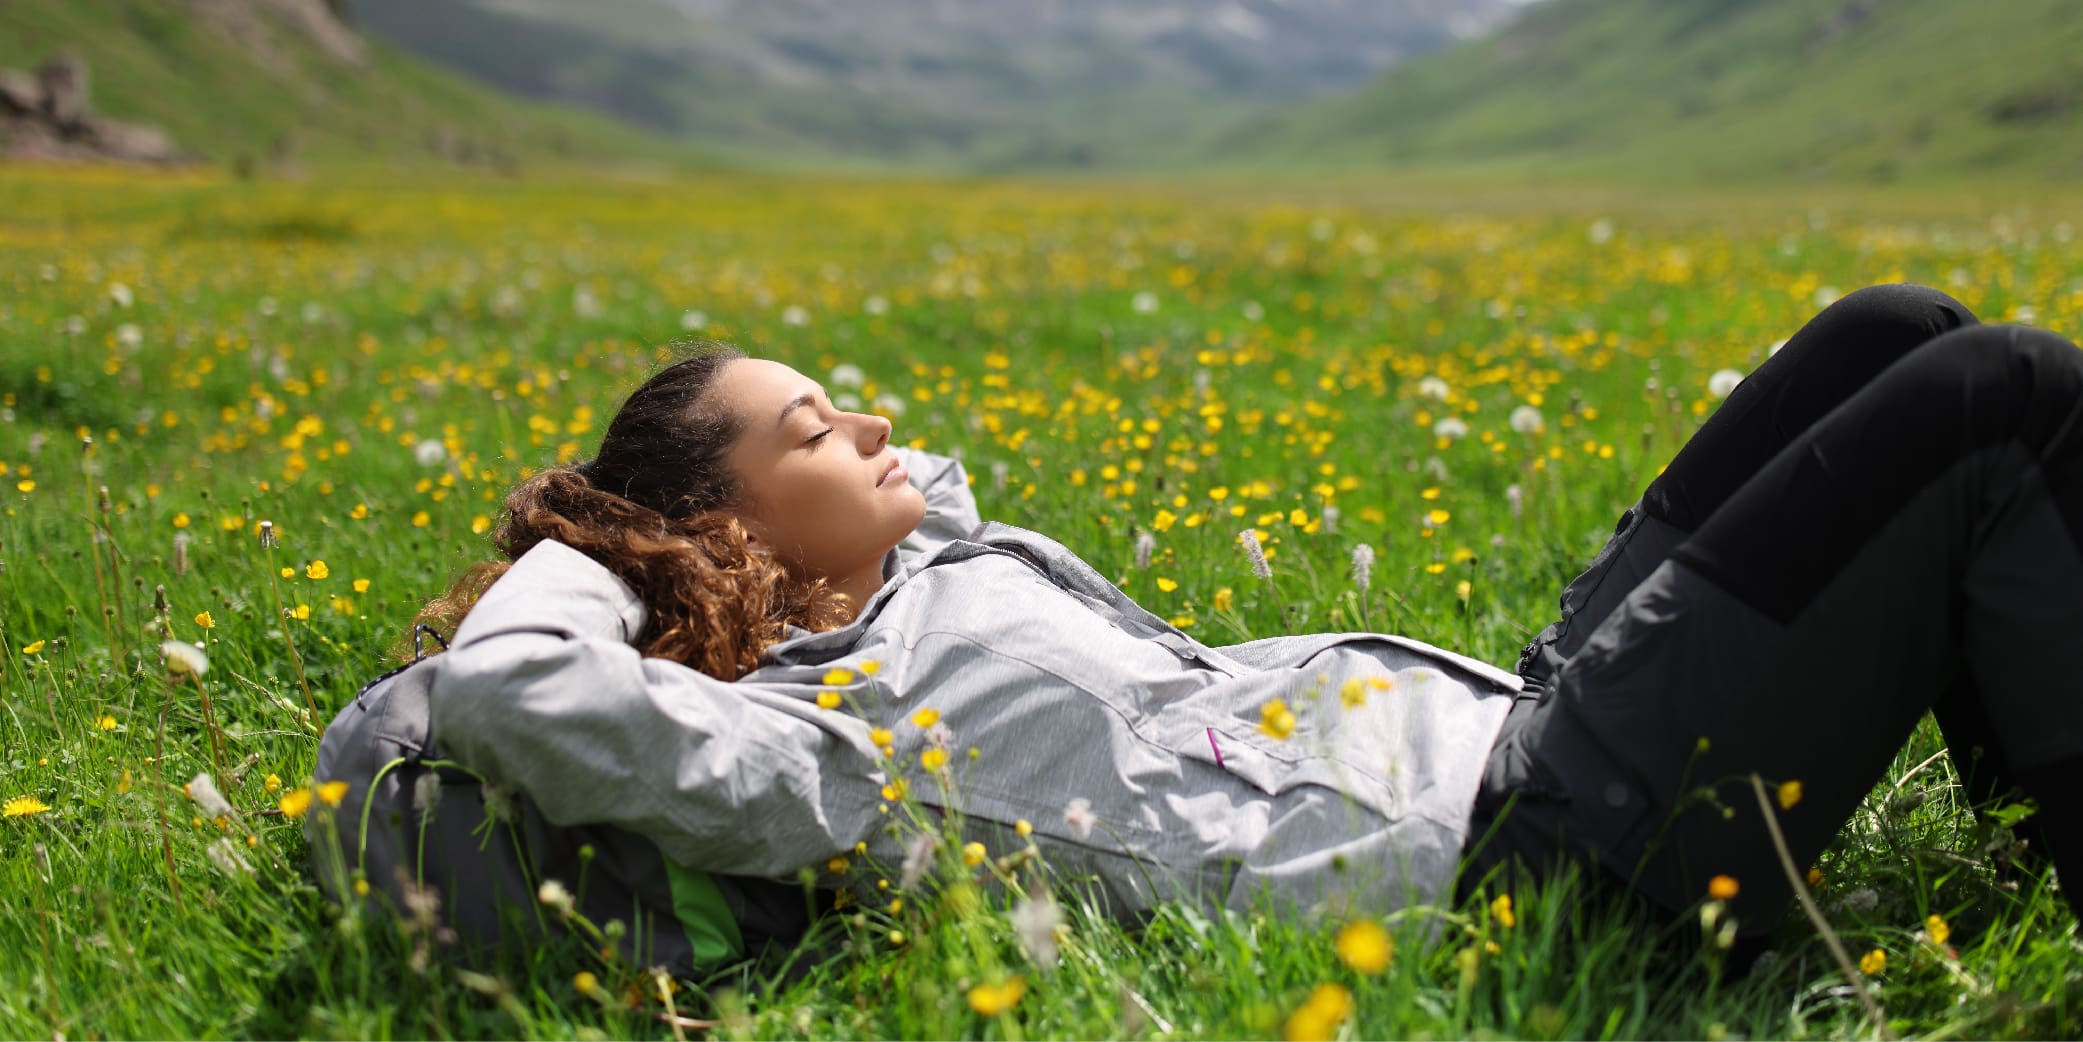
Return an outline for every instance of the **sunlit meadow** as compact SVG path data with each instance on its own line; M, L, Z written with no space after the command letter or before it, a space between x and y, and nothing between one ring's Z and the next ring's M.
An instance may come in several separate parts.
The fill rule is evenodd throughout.
M1653 207L1618 196L1343 189L1282 197L1244 187L721 180L366 187L50 170L0 173L0 727L0 1035L11 1036L1395 1036L1626 1037L2072 1035L2082 1031L2074 924L2040 878L1998 877L1928 722L1809 879L1888 1026L1873 1023L1811 922L1791 912L1757 972L1728 980L1713 929L1686 927L1660 945L1554 887L1374 926L1174 909L1133 930L1093 917L1066 891L1052 953L1034 950L1036 908L999 884L1016 849L955 855L928 881L860 894L820 941L841 954L805 972L762 968L668 989L577 938L468 965L420 931L323 899L309 875L302 826L319 730L362 682L384 669L415 608L488 550L503 491L536 468L589 456L619 399L688 335L722 339L791 364L894 419L898 441L964 458L984 514L1058 537L1139 600L1211 644L1327 628L1399 631L1509 667L1619 515L1738 378L1831 298L1867 283L1911 279L1948 289L1988 320L2022 319L2074 335L2083 299L2067 206L1960 198L1718 199ZM1238 541L1247 528L1263 543L1271 579L1258 578ZM183 673L167 642L201 646L208 671ZM187 783L208 772L231 814Z

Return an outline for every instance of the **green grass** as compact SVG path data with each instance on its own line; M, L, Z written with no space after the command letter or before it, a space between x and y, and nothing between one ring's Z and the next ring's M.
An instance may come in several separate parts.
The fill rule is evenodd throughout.
M92 171L0 171L0 795L50 806L0 823L0 1036L672 1036L657 1000L622 997L641 976L568 937L475 963L359 907L320 897L299 825L276 815L264 779L308 780L320 725L384 660L417 606L489 549L480 529L524 469L590 453L613 408L698 310L706 331L819 376L849 361L906 404L897 438L966 457L985 516L1045 531L1209 643L1365 624L1508 664L1625 507L1713 407L1709 374L1754 365L1835 290L1905 278L1946 287L1989 320L2019 313L2075 337L2083 308L2068 245L2083 205L2074 197L1692 195L1678 200L1397 184L1298 185L807 180L704 177L646 185L479 179L416 185L239 183ZM1873 1032L1812 928L1790 911L1760 971L1730 980L1717 947L1688 921L1658 939L1554 886L1516 894L1512 928L1487 907L1414 909L1391 921L1397 953L1383 974L1357 974L1332 949L1338 920L1167 910L1135 928L1090 917L1064 888L1071 930L1054 969L1027 960L1004 913L1013 893L950 866L896 907L879 891L827 924L836 957L790 977L753 969L683 986L674 1007L728 1037L1276 1036L1319 984L1350 988L1352 1037L1865 1037ZM1884 949L1888 968L1868 983L1899 1035L2071 1037L2083 1030L2075 922L2041 880L1998 881L1955 785L1928 720L1821 863L1823 909L1854 954ZM199 698L166 680L157 642L206 640L213 715L228 745L219 784L242 815L220 829L178 787L212 761ZM1255 581L1232 541L1247 522L1267 530L1275 580ZM1027 992L1000 1017L971 1010L971 989L1016 974ZM1371 590L1354 590L1345 564L1360 541L1378 550ZM1134 537L1172 511L1149 571L1134 567ZM255 871L217 870L207 848L228 834ZM1523 436L1504 418L1537 395L1547 430ZM1916 937L1933 914L1950 923L1952 952ZM1431 425L1451 409L1472 431L1441 444ZM413 447L443 441L448 461L422 467ZM583 970L609 987L605 1004L573 986ZM1424 376L1449 381L1445 404L1417 393ZM262 518L282 534L272 550L253 537Z
M2071 181L2083 167L2083 108L2075 90L2083 11L2062 0L2024 0L1994 5L1922 0L1857 5L1836 0L1768 0L1671 4L1648 0L1548 0L1499 34L1411 62L1361 91L1246 122L1222 139L1216 155L1246 157L1265 167L1387 165L1502 173L1519 178L1589 177L1636 182L1947 183L1995 179L2034 182Z

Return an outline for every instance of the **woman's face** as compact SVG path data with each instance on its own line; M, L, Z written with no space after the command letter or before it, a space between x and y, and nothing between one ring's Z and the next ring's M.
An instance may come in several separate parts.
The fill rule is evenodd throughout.
M740 422L740 434L727 459L741 485L739 514L753 535L802 572L838 581L879 568L882 558L923 520L925 501L887 446L892 424L877 415L839 411L817 383L785 365L764 359L735 359L717 377L712 390Z

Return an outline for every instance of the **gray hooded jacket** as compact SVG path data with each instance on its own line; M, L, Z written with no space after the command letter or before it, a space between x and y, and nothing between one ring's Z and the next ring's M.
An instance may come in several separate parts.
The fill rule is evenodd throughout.
M634 649L646 609L618 577L567 545L547 540L522 556L469 613L431 678L431 722L452 757L528 794L551 823L616 825L651 838L669 859L705 872L782 879L865 847L890 872L907 851L883 789L898 775L923 802L958 806L996 855L1013 842L1003 826L1025 819L1051 868L1094 885L1110 913L1132 917L1169 898L1246 908L1260 895L1302 906L1378 912L1440 898L1457 865L1484 761L1520 682L1513 674L1409 638L1376 634L1310 634L1211 648L1140 607L1062 545L1029 530L979 522L965 472L953 459L899 450L929 509L925 523L885 561L886 582L848 626L822 633L795 630L739 682L725 682ZM1285 739L1261 730L1265 705L1281 698L1295 719ZM937 740L951 749L946 790L918 764ZM894 760L884 759L869 734L876 726L893 732ZM925 730L911 722L919 709L937 710L940 724ZM841 709L819 708L823 690L846 696ZM825 683L835 667L853 674L846 684Z

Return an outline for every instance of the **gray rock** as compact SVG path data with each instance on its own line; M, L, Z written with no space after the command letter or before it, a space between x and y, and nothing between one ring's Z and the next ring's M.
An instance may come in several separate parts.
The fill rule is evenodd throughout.
M0 68L0 113L27 116L41 111L43 95L41 84L36 76L16 69Z
M46 62L36 73L43 93L42 106L44 114L61 132L84 131L90 110L90 76L85 62L73 56L62 56Z

